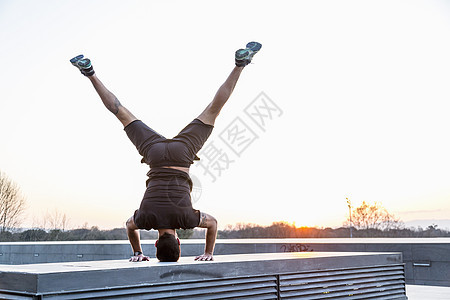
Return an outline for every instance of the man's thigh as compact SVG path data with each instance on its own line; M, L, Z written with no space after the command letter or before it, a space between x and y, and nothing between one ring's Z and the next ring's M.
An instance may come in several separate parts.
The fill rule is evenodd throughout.
M206 124L198 119L194 119L191 123L186 126L178 135L173 138L175 139L179 139L183 140L189 144L193 148L191 149L195 154L202 148L206 141L209 137L214 127L214 126Z
M144 156L146 148L151 144L160 141L166 140L166 138L155 131L139 120L136 120L131 123L127 125L124 129L127 135L131 141L135 146L141 156Z

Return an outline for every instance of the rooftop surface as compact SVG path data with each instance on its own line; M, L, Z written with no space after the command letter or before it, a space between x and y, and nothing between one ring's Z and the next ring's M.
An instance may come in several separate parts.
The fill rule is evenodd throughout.
M116 269L160 267L171 265L188 265L211 264L218 264L234 262L266 261L283 260L314 259L339 258L347 258L349 257L353 260L359 257L364 261L374 258L378 259L384 256L388 257L388 261L393 261L392 257L398 257L401 261L399 254L395 253L355 252L288 252L284 253L242 254L220 255L214 256L214 261L203 262L194 260L194 257L180 257L179 261L174 263L170 262L160 262L155 258L151 258L149 262L131 263L127 260L110 260L94 261L76 262L54 263L31 264L17 265L4 265L0 264L0 272L24 273L37 274L62 273L71 272L98 271Z
M450 287L431 286L413 285L406 285L406 293L408 297L408 300L450 300Z

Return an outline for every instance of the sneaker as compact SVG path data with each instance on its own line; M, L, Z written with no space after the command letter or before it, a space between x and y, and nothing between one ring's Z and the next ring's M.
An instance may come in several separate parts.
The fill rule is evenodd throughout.
M84 58L84 56L83 55L79 55L69 60L71 63L80 70L82 74L86 76L90 76L94 75L95 71L93 69L91 62L88 58Z
M235 56L235 60L236 66L241 67L243 67L247 65L251 62L254 55L261 49L262 46L263 45L257 42L250 42L246 45L246 49L240 49L236 51Z

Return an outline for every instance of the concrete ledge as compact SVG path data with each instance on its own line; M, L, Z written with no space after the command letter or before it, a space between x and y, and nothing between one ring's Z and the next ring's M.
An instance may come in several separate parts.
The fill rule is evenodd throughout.
M133 263L123 260L19 265L0 265L0 296L10 299L28 297L67 298L114 297L132 297L152 299L188 297L192 299L219 299L234 298L245 295L258 299L275 299L290 296L304 296L308 299L316 299L313 295L330 298L341 296L352 296L347 299L357 299L375 295L390 295L388 299L406 299L402 255L398 253L309 253L298 253L218 255L213 262L195 262L192 257L182 257L178 263L160 263L153 259L149 262Z
M417 284L450 286L450 238L359 238L349 239L341 238L339 239L244 239L216 240L215 255L258 253L309 252L402 252L405 265L406 283L411 284ZM32 242L0 243L0 264L23 264L57 262L65 262L127 259L131 253L131 248L128 241L82 241L60 242ZM194 256L202 253L204 246L204 240L195 240L188 239L181 242L182 256ZM155 256L154 240L143 240L142 245L144 252L151 257Z

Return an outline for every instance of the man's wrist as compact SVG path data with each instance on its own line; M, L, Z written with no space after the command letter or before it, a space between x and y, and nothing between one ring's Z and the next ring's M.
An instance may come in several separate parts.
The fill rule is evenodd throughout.
M138 256L143 254L143 252L139 251L135 251L134 254L134 256Z

